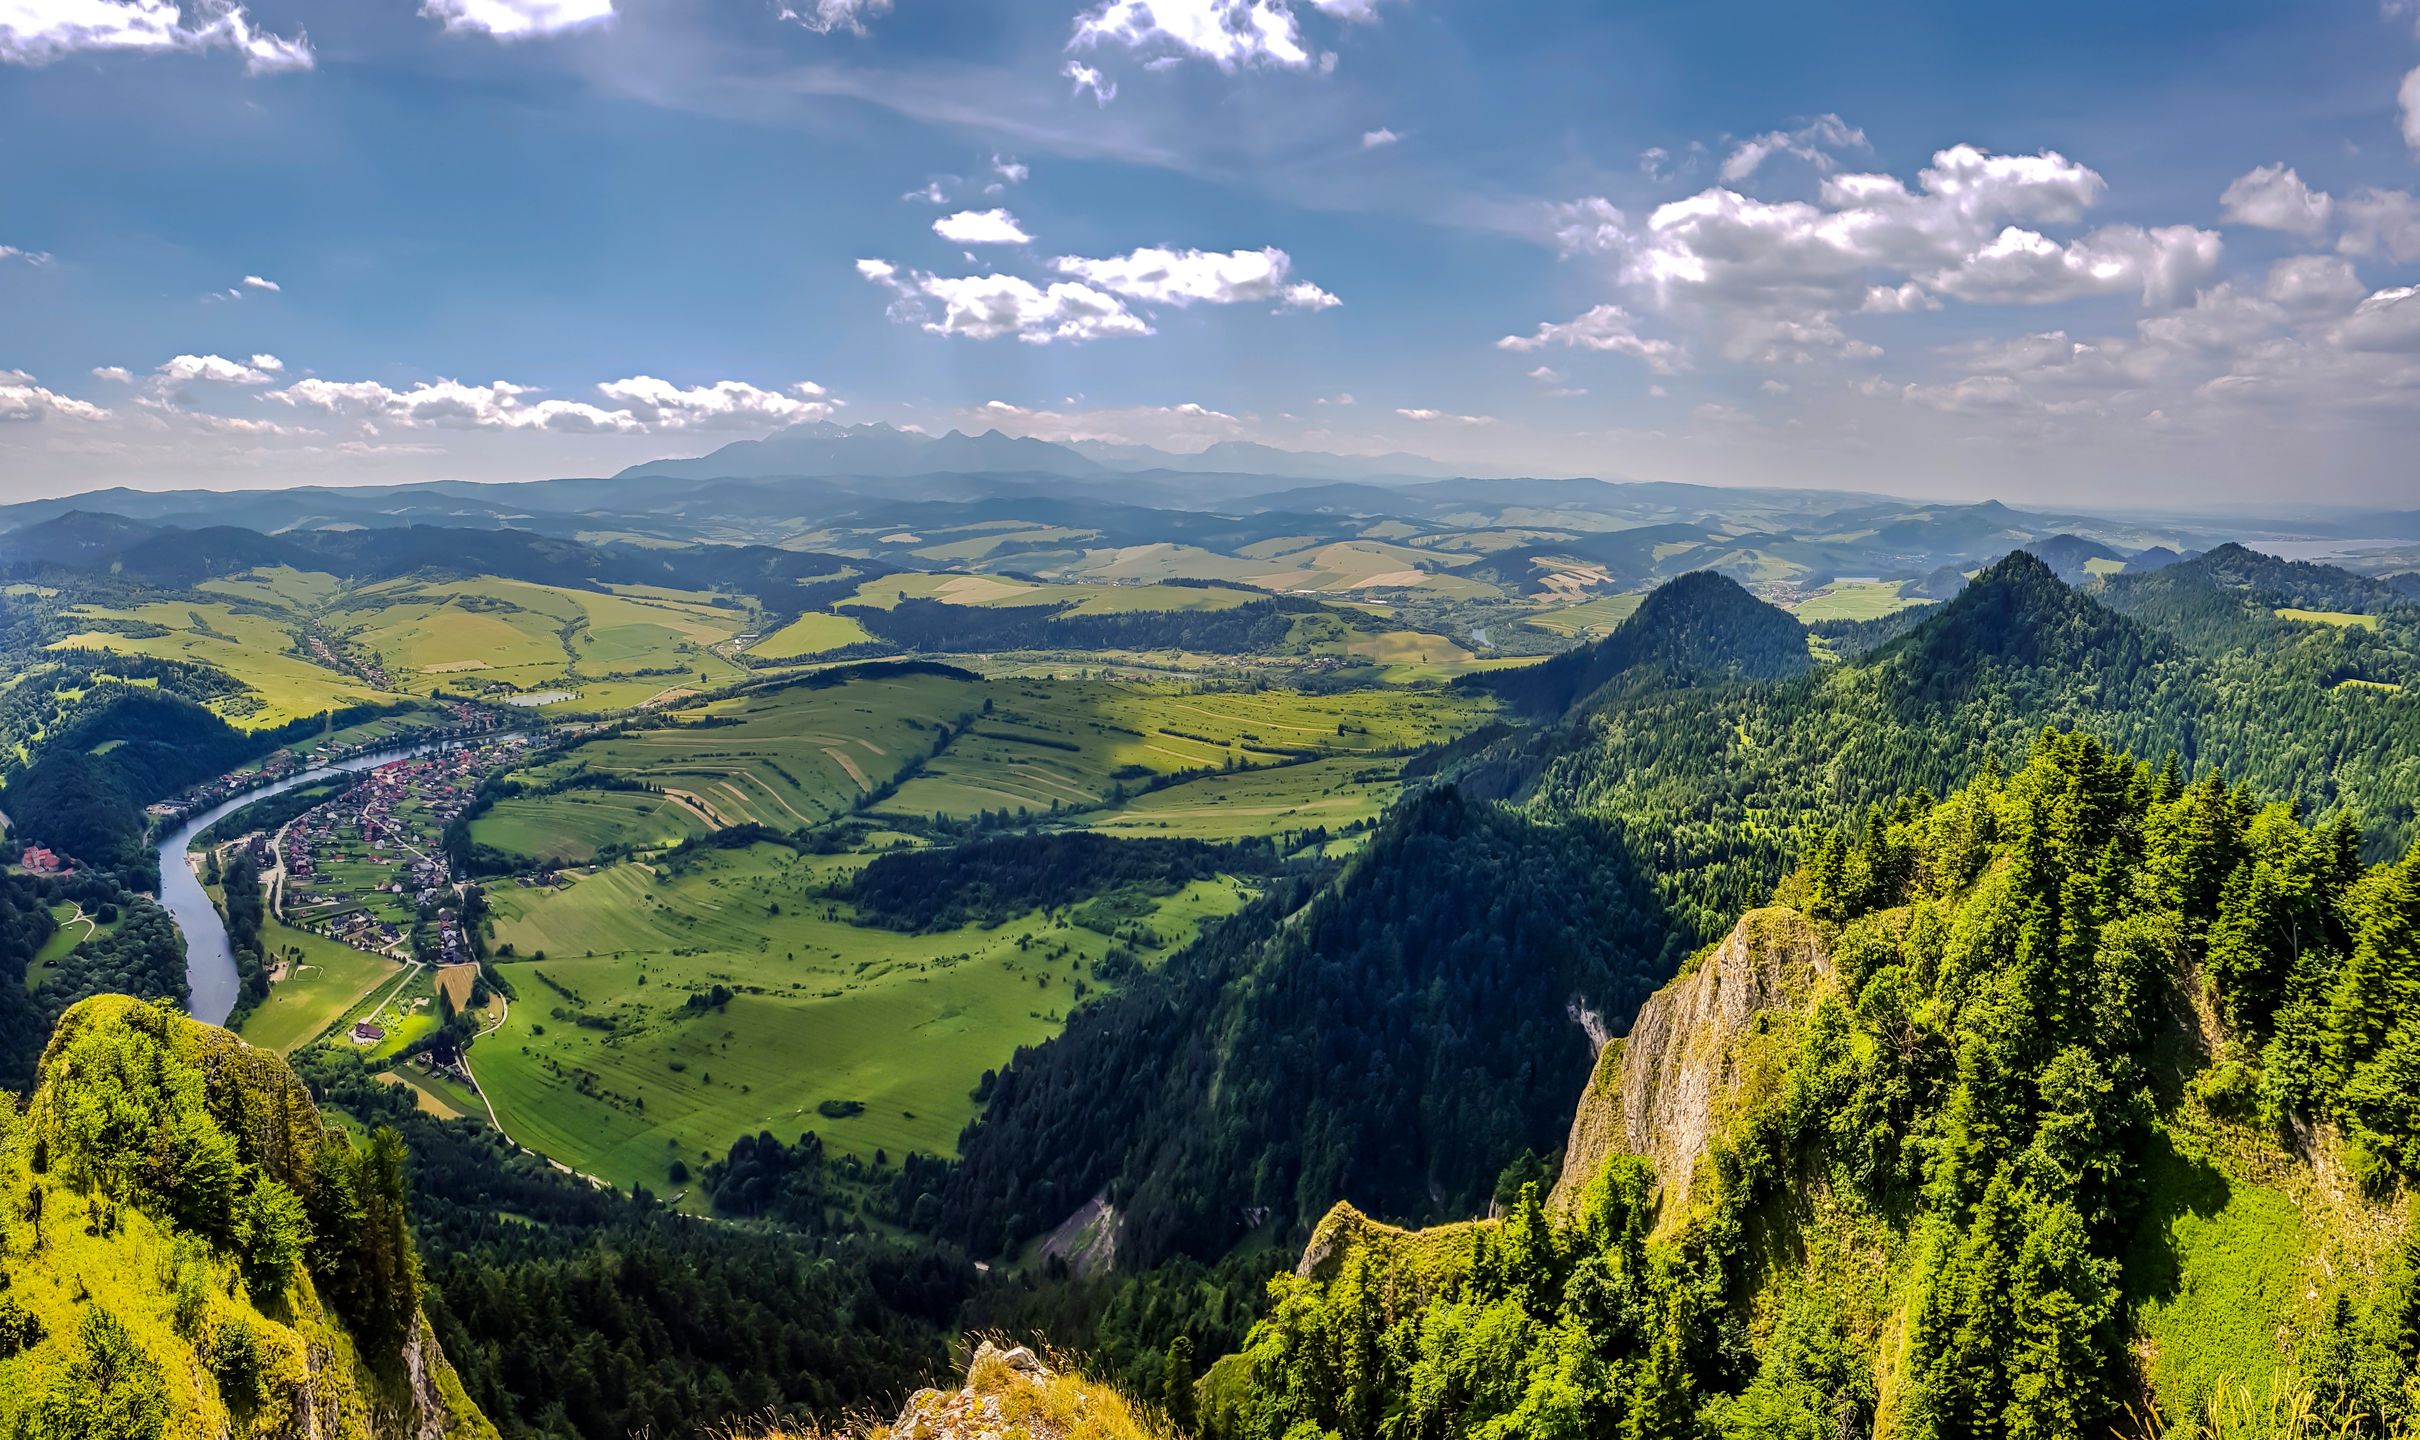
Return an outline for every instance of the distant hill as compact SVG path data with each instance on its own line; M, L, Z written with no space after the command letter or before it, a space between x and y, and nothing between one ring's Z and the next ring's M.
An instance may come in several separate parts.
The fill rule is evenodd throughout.
M1627 673L1652 666L1670 676L1767 680L1800 674L1812 665L1804 626L1786 612L1753 596L1733 580L1712 572L1695 572L1668 582L1654 590L1612 634L1593 645L1569 651L1540 664L1488 677L1485 685L1512 703L1535 713L1559 713L1583 701Z
M1504 472L1484 467L1478 471L1399 452L1367 456L1291 451L1255 442L1225 440L1197 452L1174 452L1143 444L1079 441L1063 444L991 430L972 435L954 430L937 437L880 423L851 426L822 421L794 426L759 440L738 441L699 457L662 459L627 468L617 478L647 475L680 478L862 476L898 476L943 473L1026 473L1092 478L1115 474L1160 472L1295 478L1305 480L1435 479Z
M2045 564L2062 580L2072 585L2082 584L2091 577L2090 561L2111 562L2112 566L2122 566L2126 558L2122 552L2108 545L2069 533L2059 533L2023 547Z
M2420 603L2394 584L2323 564L2284 560L2241 545L2227 543L2201 556L2146 573L2127 572L2109 578L2101 588L2107 605L2206 652L2233 651L2275 646L2308 637L2308 626L2280 616L2282 611L2314 616L2353 616L2393 631L2420 631Z
M29 578L96 574L172 588L270 565L316 570L355 580L381 579L427 571L471 576L491 575L543 584L618 584L730 590L756 594L778 612L801 604L800 581L857 574L857 562L838 556L764 546L709 545L672 547L589 543L521 530L408 525L385 529L312 530L277 537L226 525L187 530L83 511L0 535L0 574Z

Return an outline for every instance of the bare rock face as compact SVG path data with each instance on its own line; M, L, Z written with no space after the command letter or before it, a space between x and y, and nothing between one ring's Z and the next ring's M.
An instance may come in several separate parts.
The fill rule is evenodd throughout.
M1660 1225L1669 1226L1686 1212L1697 1168L1711 1140L1744 1102L1778 1083L1795 1046L1798 1023L1817 991L1837 982L1814 927L1796 911L1778 907L1749 912L1711 953L1648 1000L1625 1039L1606 1046L1574 1118L1562 1174L1549 1203L1555 1214L1571 1214L1588 1184L1614 1154L1640 1154L1653 1162L1661 1185Z

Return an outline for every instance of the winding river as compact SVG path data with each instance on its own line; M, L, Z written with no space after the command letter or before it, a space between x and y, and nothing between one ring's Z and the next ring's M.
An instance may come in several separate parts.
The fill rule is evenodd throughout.
M440 749L457 742L435 742L367 753L304 771L267 786L245 792L200 812L183 822L159 844L157 854L161 877L161 903L170 912L185 940L191 1016L210 1025L223 1025L236 1003L239 981L224 920L204 889L186 853L194 837L224 816L277 795L343 773L353 773Z

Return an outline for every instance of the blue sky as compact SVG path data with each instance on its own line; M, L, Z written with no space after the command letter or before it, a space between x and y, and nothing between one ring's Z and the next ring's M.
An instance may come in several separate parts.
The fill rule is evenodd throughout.
M1347 452L1410 449L1495 468L1726 483L1800 483L2032 502L2419 503L2420 5L2038 4L2025 12L1933 5L1479 3L1475 0L573 0L0 0L0 407L0 492L12 498L110 485L345 483L597 473L815 418L1198 446L1228 437Z

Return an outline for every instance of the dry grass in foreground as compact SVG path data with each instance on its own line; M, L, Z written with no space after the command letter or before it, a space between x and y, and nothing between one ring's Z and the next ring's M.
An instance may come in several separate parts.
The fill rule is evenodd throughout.
M962 1390L927 1389L912 1397L895 1421L854 1424L838 1430L775 1431L760 1440L1184 1440L1156 1412L1131 1402L1108 1386L1082 1377L1066 1359L1053 1353L1048 1363L1024 1347L1004 1347L986 1339L978 1346Z

